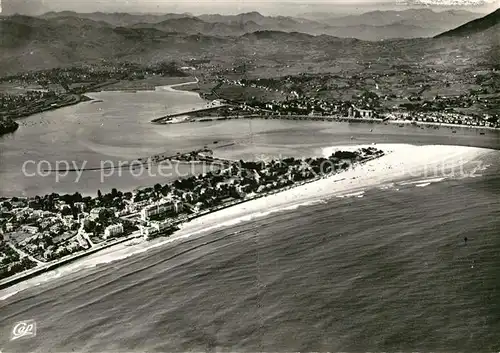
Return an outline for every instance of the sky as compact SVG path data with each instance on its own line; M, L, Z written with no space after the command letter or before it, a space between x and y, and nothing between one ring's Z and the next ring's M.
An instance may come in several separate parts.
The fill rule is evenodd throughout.
M464 4L483 5L480 9L476 6L472 7L478 12L488 12L500 7L500 0L279 0L279 2L262 0L0 0L4 14L20 13L33 15L53 11L69 10L79 12L155 12L159 13L174 12L178 13L189 12L194 14L209 13L220 13L224 14L257 11L267 15L295 15L308 12L327 12L343 14L365 12L380 9L404 9L408 7L407 3L411 1L413 5L417 2L423 6L436 5L454 5L459 7Z

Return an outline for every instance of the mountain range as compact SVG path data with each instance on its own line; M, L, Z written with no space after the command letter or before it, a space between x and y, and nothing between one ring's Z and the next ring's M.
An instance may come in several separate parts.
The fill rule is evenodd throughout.
M265 70L276 71L283 67L296 68L297 72L338 70L345 66L353 66L368 62L375 64L396 65L400 63L429 64L453 67L465 62L468 66L483 63L497 65L500 57L498 53L498 11L432 38L396 39L381 41L368 41L323 34L314 28L318 22L287 17L267 17L254 12L235 16L206 15L195 17L188 14L148 15L98 14L50 13L40 17L33 17L18 15L0 17L0 75L28 70L107 61L128 61L142 63L153 63L172 60L178 62L187 61L192 58L202 58L211 60L212 64L232 64L242 61ZM399 24L384 25L402 31ZM370 32L370 25L365 25L365 31ZM349 27L326 27L344 29ZM271 26L282 26L274 30Z
M234 15L227 15L211 14L196 16L188 13L155 15L148 14L104 13L99 12L82 14L68 11L47 13L39 17L44 19L73 18L87 19L99 22L105 22L113 26L141 28L154 28L168 32L199 33L207 35L226 36L239 35L260 30L267 30L291 32L299 32L317 35L322 34L341 37L375 41L396 38L408 38L431 37L445 31L456 27L479 17L479 14L466 11L449 11L435 12L429 9L411 9L403 11L373 11L362 14L333 18L325 18L319 20L285 16L264 16L257 12L251 12Z
M444 30L452 28L470 21L481 16L481 14L462 10L450 10L438 12L430 9L410 9L402 11L372 11L357 15L352 15L340 17L324 15L311 15L305 18L336 26L353 26L357 25L380 26L390 25L395 23L426 28L436 28Z

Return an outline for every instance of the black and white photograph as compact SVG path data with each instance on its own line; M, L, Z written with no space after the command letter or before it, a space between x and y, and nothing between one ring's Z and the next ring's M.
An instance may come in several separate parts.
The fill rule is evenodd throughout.
M434 352L500 353L500 0L0 0L0 353L60 353L345 352Z

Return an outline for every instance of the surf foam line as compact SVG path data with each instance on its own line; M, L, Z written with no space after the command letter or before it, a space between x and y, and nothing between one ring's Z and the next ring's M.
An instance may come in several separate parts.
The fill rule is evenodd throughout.
M402 182L401 182L397 184L403 186L406 185L423 184L427 184L440 182L445 180L448 178L444 177L439 178L423 179L422 179L414 181Z

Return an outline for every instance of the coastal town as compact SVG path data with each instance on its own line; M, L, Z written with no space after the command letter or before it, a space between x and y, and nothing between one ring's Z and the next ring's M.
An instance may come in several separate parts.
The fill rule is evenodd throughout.
M280 81L269 79L257 79L253 80L241 79L232 80L218 76L218 84L203 96L212 100L217 109L211 106L187 115L193 119L184 119L183 122L191 121L206 121L216 119L262 117L284 119L318 119L326 121L363 121L393 123L397 124L408 123L423 125L490 128L495 129L500 128L500 116L497 109L500 103L497 96L490 94L487 89L471 90L466 94L443 96L437 95L424 97L424 93L429 87L424 87L414 94L405 95L379 94L363 88L348 99L322 98L312 92L318 93L325 90L325 85L320 82L314 85L309 82L314 81L315 77L285 77ZM261 90L264 94L240 99L231 97L231 94L221 94L225 85L225 91L231 88L255 90ZM351 77L351 80L363 80L363 78ZM399 104L392 104L395 100ZM488 113L481 112L486 109ZM375 84L378 91L379 86Z
M148 240L170 235L175 232L180 224L215 211L305 184L343 171L384 155L384 152L374 147L368 147L353 151L337 151L328 158L284 159L258 162L252 161L234 161L223 169L183 179L176 180L172 183L139 189L132 192L122 192L114 189L108 194L97 193L96 197L84 197L80 194L64 195L53 194L28 198L0 198L0 283L7 283L13 276L69 261L75 256L81 256L133 238Z
M186 85L183 89L197 92L208 101L206 107L183 114L176 114L153 119L154 123L172 123L242 118L303 119L334 121L362 121L376 123L384 123L465 127L500 129L499 105L500 77L496 71L489 74L469 70L460 77L461 90L452 89L452 84L457 85L456 79L444 84L440 81L440 72L418 67L412 68L396 67L381 74L371 68L371 63L358 63L366 66L366 70L360 73L348 75L289 75L277 78L242 78L244 71L239 64L231 69L210 64L210 60L190 59L180 63L168 62L147 66L129 63L110 63L105 61L100 64L29 72L0 78L0 134L14 132L21 121L14 120L33 114L89 100L85 93L108 89L150 89L168 82L186 82L195 74L199 83ZM438 90L432 86L444 86Z

